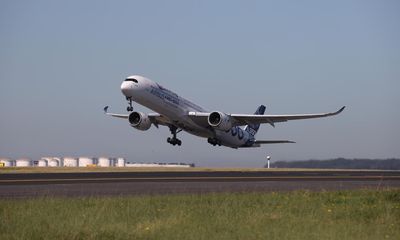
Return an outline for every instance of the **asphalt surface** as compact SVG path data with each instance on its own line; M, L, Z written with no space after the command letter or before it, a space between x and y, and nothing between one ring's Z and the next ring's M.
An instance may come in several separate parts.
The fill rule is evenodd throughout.
M44 196L92 196L160 194L226 192L245 192L278 191L307 190L317 191L326 190L342 190L368 188L376 189L391 188L400 188L400 171L257 171L253 172L225 171L196 171L194 172L103 172L81 173L32 173L0 174L0 198L20 198Z

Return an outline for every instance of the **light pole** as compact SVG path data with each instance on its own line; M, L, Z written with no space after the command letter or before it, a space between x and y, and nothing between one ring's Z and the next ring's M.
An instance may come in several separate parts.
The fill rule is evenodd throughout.
M270 161L271 157L269 156L267 156L267 167L269 170L270 166Z

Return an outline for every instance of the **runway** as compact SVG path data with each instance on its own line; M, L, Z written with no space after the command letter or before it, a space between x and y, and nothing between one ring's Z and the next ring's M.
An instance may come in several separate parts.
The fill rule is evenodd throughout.
M44 196L98 196L121 195L156 194L192 193L225 192L244 192L310 190L314 191L327 190L341 190L367 188L400 188L400 171L248 171L244 172L238 171L198 171L178 172L173 171L169 172L100 172L78 173L32 173L0 174L0 198L18 198Z

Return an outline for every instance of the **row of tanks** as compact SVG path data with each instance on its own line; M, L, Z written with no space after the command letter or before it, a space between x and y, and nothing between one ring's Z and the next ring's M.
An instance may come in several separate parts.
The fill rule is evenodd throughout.
M38 160L32 160L28 158L22 158L13 160L13 159L4 158L0 158L0 167L90 167L94 166L105 167L125 167L125 158L119 158L101 157L97 158L93 157L61 157L63 158L57 157L43 157Z

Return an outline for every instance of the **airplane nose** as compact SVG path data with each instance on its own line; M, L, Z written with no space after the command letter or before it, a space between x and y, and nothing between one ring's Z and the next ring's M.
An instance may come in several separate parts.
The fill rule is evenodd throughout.
M121 86L121 90L124 95L128 97L131 97L131 89L133 88L133 84L131 82L125 81L123 82L122 82Z

